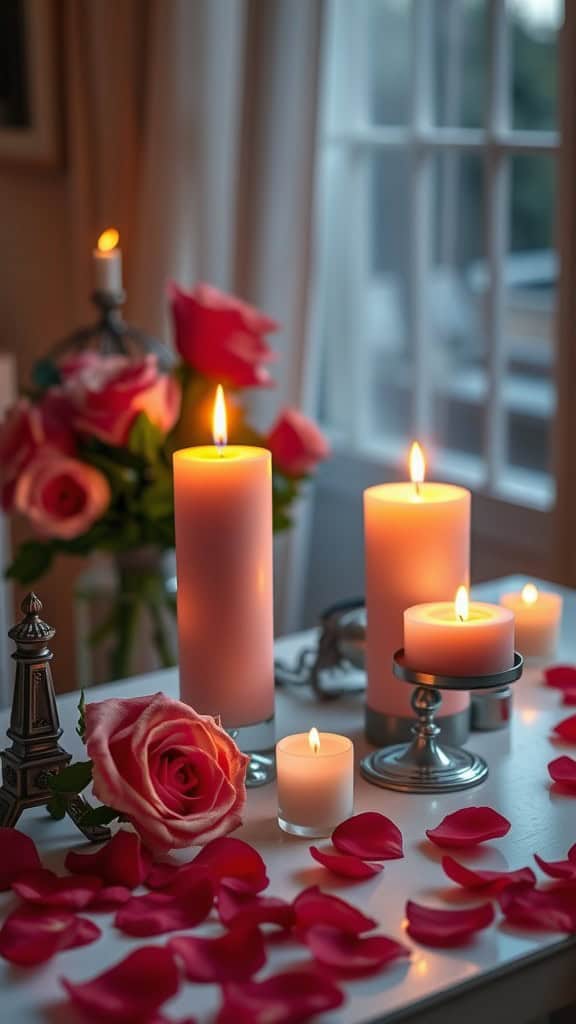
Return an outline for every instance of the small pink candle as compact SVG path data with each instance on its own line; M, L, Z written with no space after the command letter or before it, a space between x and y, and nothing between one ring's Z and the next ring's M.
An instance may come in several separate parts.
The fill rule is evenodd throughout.
M526 657L553 658L558 644L562 613L562 596L552 592L539 591L533 583L527 583L519 593L509 592L501 596L501 604L513 611L515 618L515 643L518 650Z
M214 445L185 449L174 453L174 465L180 689L181 699L203 714L220 715L225 727L239 727L267 721L274 713L273 644L272 523L271 453L262 448L226 444L225 408L220 388L214 416Z
M431 603L412 606L404 611L404 656L406 665L414 670L448 676L474 676L491 674L511 668L514 660L514 615L509 609L488 603L469 602L466 587L460 587L454 602Z

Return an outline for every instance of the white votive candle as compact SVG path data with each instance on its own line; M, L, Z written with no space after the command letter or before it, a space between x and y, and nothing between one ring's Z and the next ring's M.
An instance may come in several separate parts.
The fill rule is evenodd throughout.
M121 294L123 290L122 273L122 252L118 246L119 234L115 228L109 228L100 235L93 253L94 280L95 290L112 294Z
M278 823L283 830L292 834L305 837L319 837L329 835L340 822L350 816L353 809L354 762L352 741L346 737L331 733L320 733L314 728L308 733L294 734L281 739L276 746L276 760L278 795Z
M509 592L501 595L501 604L512 611L515 617L515 647L525 657L549 658L555 655L558 642L562 612L562 597L557 593L539 591L533 583L527 583L520 592Z

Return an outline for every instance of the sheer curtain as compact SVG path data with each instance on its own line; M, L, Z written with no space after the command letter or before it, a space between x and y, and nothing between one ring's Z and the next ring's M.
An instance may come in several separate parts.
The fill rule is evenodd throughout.
M186 286L204 278L257 304L284 325L276 341L280 351L276 391L254 397L254 411L260 423L269 424L281 403L295 404L314 414L310 336L311 226L313 200L316 109L321 0L98 0L66 0L65 15L70 222L76 256L74 290L78 311L85 310L91 286L85 255L101 227L114 223L121 231L127 266L128 314L135 321L166 336L165 283L172 276ZM297 623L307 518L303 509L297 529L278 546L276 629L284 631Z

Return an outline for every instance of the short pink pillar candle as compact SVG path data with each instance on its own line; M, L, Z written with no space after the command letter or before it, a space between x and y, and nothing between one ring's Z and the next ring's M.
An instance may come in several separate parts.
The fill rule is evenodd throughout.
M466 588L460 587L454 602L437 602L412 606L404 611L404 663L413 670L447 676L481 676L505 671L514 665L514 616L511 611L498 605L476 602L469 603Z
M563 602L560 594L538 590L534 584L528 582L520 592L507 592L500 597L501 605L512 610L515 616L515 646L524 657L545 658L554 658L557 648L561 623Z

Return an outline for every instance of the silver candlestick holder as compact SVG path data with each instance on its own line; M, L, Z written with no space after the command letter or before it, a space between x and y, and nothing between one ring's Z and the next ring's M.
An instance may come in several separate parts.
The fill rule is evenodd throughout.
M488 774L488 767L485 761L476 754L458 747L444 746L440 741L441 728L434 719L442 702L441 690L464 691L492 691L506 687L518 680L522 674L523 657L515 651L513 665L507 670L487 675L454 677L416 671L405 664L404 650L400 649L394 654L393 671L397 678L415 687L411 702L417 720L412 727L413 738L409 743L391 746L375 751L363 759L360 766L363 777L368 781L381 787L402 792L425 793L449 792L476 786L485 780Z

